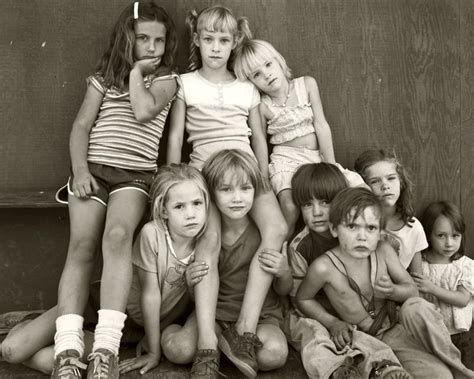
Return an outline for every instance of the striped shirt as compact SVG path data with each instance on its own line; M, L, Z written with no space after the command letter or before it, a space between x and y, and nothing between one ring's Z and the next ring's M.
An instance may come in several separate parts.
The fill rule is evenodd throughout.
M157 167L157 162L160 141L167 116L174 98L162 110L153 120L143 123L136 120L131 104L129 92L122 92L115 87L106 88L103 83L103 78L98 74L87 77L87 83L95 88L104 96L96 121L90 132L87 162L132 170L145 170L155 171ZM145 87L148 88L157 81L167 80L178 77L175 73L167 76L155 77L150 75L144 78Z

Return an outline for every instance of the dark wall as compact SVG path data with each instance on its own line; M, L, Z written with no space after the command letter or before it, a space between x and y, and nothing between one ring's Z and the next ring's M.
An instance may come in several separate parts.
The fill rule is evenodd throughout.
M410 171L416 187L416 208L418 212L434 199L449 199L461 206L468 226L468 254L474 255L474 193L473 189L474 159L473 97L474 79L474 3L470 0L237 0L221 2L233 9L236 16L248 16L255 37L270 41L286 58L295 76L312 75L318 82L326 117L332 129L337 160L346 167L352 167L354 159L365 149L375 147L394 149ZM68 137L71 125L85 93L85 79L93 70L107 43L113 23L121 10L130 1L108 0L4 0L0 3L1 45L0 75L2 86L0 108L0 127L2 131L0 154L0 191L53 190L64 182L69 172ZM54 227L54 211L42 210L34 214L24 211L21 216L42 224L45 241L54 238L52 250L39 242L29 245L23 261L25 268L38 256L48 259L50 254L63 261L67 244ZM200 9L215 1L161 1L175 20L180 38L178 61L181 72L186 67L187 43L184 22L186 12L193 7ZM8 231L10 211L0 216L0 246L10 260L12 251L21 252L19 241L40 232L33 222L15 234ZM56 286L60 271L55 268L48 278ZM1 270L10 272L15 266L11 265ZM44 275L38 265L38 275Z

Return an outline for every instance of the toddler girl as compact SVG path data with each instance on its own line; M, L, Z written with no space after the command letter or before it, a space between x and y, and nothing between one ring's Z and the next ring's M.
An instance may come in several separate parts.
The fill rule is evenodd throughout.
M394 154L381 150L374 150L364 151L355 161L355 169L364 179L371 189L382 200L386 226L381 235L382 239L388 241L397 252L402 266L412 272L420 272L421 266L421 257L419 253L428 246L423 228L420 222L414 217L415 213L412 203L413 195L412 183L409 178L406 171Z
M82 333L84 308L87 301L89 281L94 263L94 253L102 246L103 263L99 319L95 334L93 351L89 358L92 363L89 369L95 373L104 371L110 374L110 369L116 366L122 329L126 316L124 312L132 275L131 255L133 234L147 207L149 186L157 167L158 148L165 121L177 88L176 76L170 72L173 65L177 39L174 24L164 9L152 2L136 2L124 8L114 27L108 48L98 64L97 72L87 79L88 87L83 103L74 122L70 136L71 176L67 185L71 232L67 258L59 286L55 342L55 366L52 377L63 377L66 371L76 372L69 362L82 359L84 348Z
M422 217L422 223L428 239L429 247L422 254L421 273L413 273L413 277L423 297L434 304L441 314L455 344L461 351L464 364L469 363L462 346L468 343L467 333L471 328L473 312L471 298L474 293L474 261L468 257L464 255L464 238L465 226L464 219L457 206L451 202L445 201L439 201L431 204L427 207Z
M324 115L317 83L313 77L307 76L292 79L292 74L284 58L270 43L260 40L252 40L246 39L239 48L235 61L234 70L238 78L245 80L249 79L262 92L262 100L259 107L262 117L266 124L266 130L270 138L270 142L274 147L270 157L269 174L274 192L278 197L279 202L289 227L289 235L292 235L300 211L292 199L291 186L291 179L297 168L304 163L317 163L323 161L336 164L335 159L331 131ZM353 185L363 184L363 180L357 174L344 169L339 165Z
M220 6L212 6L198 13L192 11L187 20L191 38L190 72L181 76L182 84L170 115L170 128L167 162L180 162L184 131L188 132L193 151L190 156L190 165L201 168L206 160L214 153L225 149L238 149L249 154L256 160L265 178L268 172L267 149L265 136L261 127L258 106L260 100L258 91L250 82L237 80L231 70L232 54L244 35L250 36L247 20L242 18L237 20L228 8ZM198 354L200 361L205 351L209 352L208 356L213 357L217 348L217 339L214 329L216 303L219 283L217 269L220 246L220 241L205 249L198 245L196 253L197 260L205 263L209 266L208 274L195 288L196 310L199 334L198 345ZM251 367L256 365L253 354L241 349L244 333L255 333L262 306L267 292L272 282L272 276L261 269L256 258L252 262L245 294L239 318L233 327L236 332L231 334L233 341L220 341L238 349L232 355L243 362L251 361ZM254 200L251 214L259 229L262 238L258 252L267 249L279 250L287 233L287 228L276 199L271 191L262 191ZM211 217L205 235L220 235L219 215L211 212ZM191 376L205 375L194 369L206 367L194 365Z

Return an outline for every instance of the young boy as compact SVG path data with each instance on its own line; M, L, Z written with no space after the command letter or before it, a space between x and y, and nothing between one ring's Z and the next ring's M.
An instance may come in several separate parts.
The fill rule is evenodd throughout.
M268 184L262 176L254 159L249 155L239 150L223 150L213 156L205 163L202 172L207 182L211 196L221 215L221 249L218 266L219 274L219 288L216 312L217 330L219 337L219 346L222 351L246 377L255 377L258 370L272 370L283 366L286 362L288 351L286 338L279 325L282 319L281 305L278 296L271 287L264 302L255 334L249 332L239 336L235 328L242 304L253 257L261 241L260 233L249 215L256 194L263 190L268 190ZM196 262L188 268L189 283L194 286L206 272L201 263ZM231 345L228 341L235 341L241 349ZM198 364L202 361L198 359L194 361Z
M380 232L383 227L382 207L377 197L365 188L349 188L338 193L333 200L329 215L330 230L332 235L338 239L338 244L312 263L296 295L296 302L300 310L308 317L318 320L330 331L331 339L336 349L343 349L347 346L356 347L369 356L377 354L381 341L391 348L407 371L414 377L442 378L459 377L474 377L474 373L462 365L459 352L451 342L446 328L439 313L423 299L417 298L418 292L412 278L401 265L395 252L384 243L379 244ZM373 375L392 377L396 373L396 377L409 378L407 374L391 362L387 362L386 367L380 367ZM314 297L320 289L324 290L337 316L332 315L317 303ZM365 376L370 375L371 368L364 358L358 365ZM399 323L394 318L395 302L403 304L399 311Z
M292 241L288 249L288 259L292 275L289 295L293 304L299 285L306 275L308 268L314 260L322 255L328 250L337 246L339 240L331 235L329 228L329 214L331 203L337 193L348 187L347 180L337 166L326 163L315 163L300 166L292 179L293 199L301 212L305 227ZM306 317L294 307L290 307L290 311L285 314L285 330L289 342L296 350L301 352L302 361L309 378L338 378L342 377L358 378L362 377L359 368L353 363L355 359L363 354L359 349L346 346L343 351L336 349L325 326L314 319ZM383 360L392 359L397 361L392 351L380 343L378 354L367 357L367 364L376 368L384 365ZM334 312L325 293L321 289L314 299L327 310ZM279 283L284 280L278 279Z

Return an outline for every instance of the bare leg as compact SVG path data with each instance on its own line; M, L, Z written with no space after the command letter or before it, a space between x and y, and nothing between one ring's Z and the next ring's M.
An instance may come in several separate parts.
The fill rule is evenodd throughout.
M248 280L240 314L235 326L238 333L242 335L245 332L255 333L263 304L273 279L272 275L265 272L261 269L258 259L258 251L262 251L266 248L280 251L283 243L287 235L288 228L279 206L278 202L273 192L269 191L256 197L252 208L251 215L258 227L261 235L262 241L253 259L250 267Z
M299 216L300 212L299 208L295 204L293 201L291 189L285 189L278 193L278 200L283 214L288 226L288 233L287 238L291 238L295 231L295 226Z
M196 247L195 260L198 261L206 262L209 268L208 273L194 288L195 300L196 316L198 331L198 341L197 346L198 350L205 349L217 350L217 338L215 330L215 320L217 300L219 287L218 260L221 246L220 241L220 233L221 229L219 212L211 202L207 228L203 236L199 239Z
M133 236L134 232L144 213L147 205L147 198L142 192L134 190L123 190L114 193L110 197L107 209L107 214L102 246L104 262L101 281L100 299L101 303L101 309L109 309L124 312L125 309L132 276L132 269L131 256Z
M58 296L58 316L69 314L73 314L82 315L88 298L90 278L94 263L94 255L98 247L102 232L105 214L105 207L99 203L93 200L82 200L70 195L69 197L70 239L66 261L59 285Z

